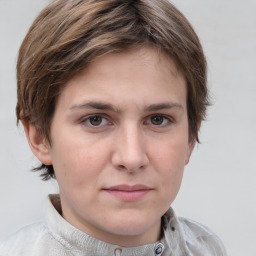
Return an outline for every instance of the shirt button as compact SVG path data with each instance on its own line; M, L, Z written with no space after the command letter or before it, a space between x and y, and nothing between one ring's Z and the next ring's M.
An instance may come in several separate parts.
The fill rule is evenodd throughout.
M122 249L120 248L116 248L114 254L114 256L121 256L122 252Z
M155 247L155 256L161 256L163 253L165 248L163 244L161 243L157 243Z

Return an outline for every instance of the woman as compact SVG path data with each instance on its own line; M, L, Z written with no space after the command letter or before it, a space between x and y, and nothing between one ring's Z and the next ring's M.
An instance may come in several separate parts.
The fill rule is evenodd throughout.
M206 62L198 37L184 16L167 0L142 0L138 1L104 0L79 1L75 0L59 0L53 2L42 11L32 25L20 49L17 67L18 90L17 119L22 122L31 150L42 164L36 170L43 170L42 179L56 178L60 188L59 195L49 195L45 221L25 227L9 238L0 248L1 255L169 255L226 255L224 247L218 237L207 228L193 221L177 217L170 206L176 197L181 183L184 167L188 163L195 144L199 140L198 132L208 104L208 92L206 84Z

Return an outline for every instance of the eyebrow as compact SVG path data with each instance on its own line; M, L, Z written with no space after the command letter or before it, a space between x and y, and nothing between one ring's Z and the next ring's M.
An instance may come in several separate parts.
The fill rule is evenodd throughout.
M103 110L107 110L115 112L119 112L119 110L111 104L100 102L91 101L89 102L80 104L76 104L70 107L70 109L71 111L79 109L92 109Z
M170 102L166 103L154 104L147 106L146 106L144 110L149 112L152 111L157 111L167 109L178 108L182 110L184 110L182 105L180 103L174 102L172 102L168 103Z
M106 110L116 112L120 112L120 110L112 105L112 104L101 102L93 101L89 101L91 102L88 102L80 104L76 104L70 107L70 109L71 111L83 109L89 109ZM152 104L144 108L144 111L147 112L157 111L167 109L178 108L182 110L184 110L183 106L179 103L175 102L167 102L169 103Z

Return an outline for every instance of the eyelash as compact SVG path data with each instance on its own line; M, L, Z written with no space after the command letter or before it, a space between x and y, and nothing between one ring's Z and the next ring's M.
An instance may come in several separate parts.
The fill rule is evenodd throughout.
M146 123L145 121L146 125L149 119L151 123L147 125L151 125L155 127L160 127L158 128L162 127L162 128L167 126L174 122L172 118L168 116L161 114L155 114L151 115L148 117ZM157 124L153 124L152 122L152 118L157 118L155 117L160 118L162 119L162 123L158 125Z
M103 126L108 125L106 124L102 125L102 123L101 121L99 125L95 125L91 124L90 120L92 120L92 118L96 118L97 117L101 118L101 120L106 120L105 122L109 123L107 124L109 125L112 123L110 122L109 122L107 117L105 115L101 114L94 114L87 116L83 118L83 119L79 122L85 126L93 128L101 128Z
M110 119L104 114L93 114L83 118L80 122L82 124L87 127L95 129L98 129L107 126L111 126L112 124L112 122L108 120ZM163 128L173 123L174 123L173 117L172 119L171 117L161 114L153 114L151 115L146 117L145 119L146 119L143 123L143 124L148 125L152 125L153 127L162 128ZM163 122L160 124L159 125L155 124L152 123L152 118L157 118L162 118ZM93 118L97 118L97 117L101 119L101 123L100 121L99 125L94 125L91 123L92 119ZM106 120L104 122L104 124L102 124L102 120Z

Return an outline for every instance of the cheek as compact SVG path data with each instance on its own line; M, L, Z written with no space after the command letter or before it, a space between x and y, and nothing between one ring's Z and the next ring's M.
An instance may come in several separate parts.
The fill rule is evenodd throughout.
M163 144L159 148L154 147L154 152L152 152L152 156L154 156L154 162L153 160L154 167L158 172L159 177L161 177L162 187L172 193L175 193L179 189L183 174L184 168L186 163L187 147L187 143L181 140L175 140L177 141L172 140Z
M183 169L186 163L187 156L188 150L188 144L185 139L180 139L174 138L176 139L167 139L161 143L159 143L151 147L151 152L150 154L154 160L155 164L158 164L162 166L168 166L175 169Z
M57 179L60 183L79 187L85 183L88 183L100 173L106 163L107 159L107 154L106 149L104 152L104 147L100 147L83 142L82 140L78 141L70 139L68 141L67 139L58 142L56 139L55 143L56 147L53 146L52 151L52 156L53 164L55 171Z

